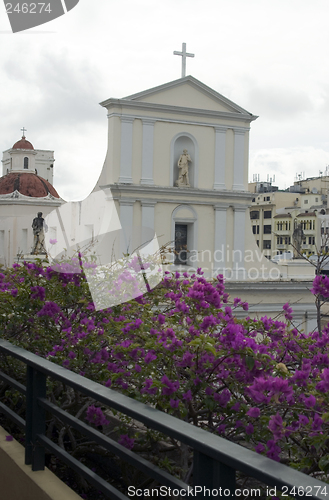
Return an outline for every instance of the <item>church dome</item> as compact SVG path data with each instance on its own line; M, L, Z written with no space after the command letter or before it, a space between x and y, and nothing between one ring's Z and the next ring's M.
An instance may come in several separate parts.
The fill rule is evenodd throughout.
M60 198L57 192L51 184L46 180L34 173L11 172L0 178L0 195L10 194L16 191L25 196L36 198L40 198L45 197L49 194L58 199Z
M14 144L12 149L17 149L30 150L34 150L34 148L32 144L28 141L26 140L25 136L22 136L22 138Z

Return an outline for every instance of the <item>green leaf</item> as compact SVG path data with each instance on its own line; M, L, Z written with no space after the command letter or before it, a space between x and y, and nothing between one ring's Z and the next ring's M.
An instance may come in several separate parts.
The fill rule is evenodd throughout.
M249 370L252 370L254 368L255 364L255 360L254 358L250 356L246 356L245 359L246 364Z
M318 464L319 464L320 469L326 473L329 471L329 455L325 456L320 459Z

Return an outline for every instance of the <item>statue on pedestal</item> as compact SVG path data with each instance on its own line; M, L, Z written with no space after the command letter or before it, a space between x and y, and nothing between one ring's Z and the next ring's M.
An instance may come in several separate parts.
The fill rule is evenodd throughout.
M46 254L45 247L44 248L45 233L49 230L42 216L42 212L38 212L37 217L33 218L32 227L34 236L33 249L31 253L33 255Z
M184 149L182 154L179 159L178 163L179 173L179 177L175 184L178 187L190 187L188 171L190 161L191 162L192 162L191 158L186 149Z

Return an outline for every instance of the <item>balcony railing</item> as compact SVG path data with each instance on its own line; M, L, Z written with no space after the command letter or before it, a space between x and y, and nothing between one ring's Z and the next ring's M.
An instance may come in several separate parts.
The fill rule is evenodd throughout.
M47 449L77 472L83 476L94 486L110 499L123 500L129 498L73 457L66 451L46 437L46 411L121 458L161 484L181 491L182 496L188 496L188 485L139 456L47 400L46 395L48 377L59 381L102 404L129 416L145 425L185 444L193 450L193 485L196 498L212 498L204 489L213 490L221 488L225 496L235 499L236 471L240 471L246 475L256 479L267 485L288 492L295 488L294 498L320 500L327 500L329 485L231 442L123 395L11 344L4 340L0 340L0 353L16 358L25 364L27 368L26 387L0 371L0 379L27 397L26 421L1 402L0 411L25 430L26 441L25 456L25 464L32 464L32 471L44 470L45 464L45 450Z

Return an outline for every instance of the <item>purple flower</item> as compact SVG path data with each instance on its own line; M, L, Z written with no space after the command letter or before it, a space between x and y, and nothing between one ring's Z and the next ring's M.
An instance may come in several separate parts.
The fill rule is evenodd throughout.
M260 454L261 453L265 450L265 446L261 443L258 443L255 448L255 451Z
M14 437L13 439L13 436L9 435L7 435L5 439L7 441L13 441Z
M260 409L256 407L254 407L250 408L247 412L247 415L253 418L258 418L260 415Z
M280 460L279 453L281 452L281 448L278 446L277 446L275 441L271 440L270 440L266 442L268 449L267 454L266 452L267 457L279 462Z
M174 408L178 408L179 404L179 400L175 399L177 400L173 399L170 399L170 405L174 410Z
M158 358L157 357L154 353L155 352L149 351L144 358L144 362L147 364L148 364Z
M217 427L217 431L219 434L223 434L225 432L226 424L221 424Z
M183 394L183 399L185 399L187 401L191 401L192 399L192 395L191 390L188 390L187 392Z
M162 388L162 394L165 395L170 395L177 391L179 389L179 385L180 385L178 381L173 382L169 380L167 376L165 375L164 375L161 380L162 384L163 384L166 386Z
M32 293L31 295L31 299L38 299L42 301L45 300L46 295L45 288L40 286L35 286L30 288Z
M250 423L246 426L245 430L247 435L249 435L253 434L254 430L254 426Z
M275 439L276 440L281 439L283 436L282 427L283 429L283 423L282 418L278 412L276 415L272 415L269 422L268 429L272 432Z
M307 408L311 408L315 406L316 402L316 398L312 395L308 396L310 397L305 397L304 395L303 401L305 405Z
M293 319L292 313L293 311L291 307L290 308L289 303L285 303L287 304L284 304L283 309L285 312L285 318L289 321Z
M109 422L105 417L101 409L102 408L95 407L94 405L90 405L86 413L86 420L90 423L96 425L94 426L99 426L108 424Z
M322 380L316 385L316 389L322 392L326 392L325 393L329 391L329 370L328 368L324 368L323 371L320 376Z
M135 440L132 438L128 438L130 437L126 434L124 434L120 436L118 442L120 444L126 448L130 450L133 448Z
M214 394L214 398L219 404L221 406L225 408L230 400L231 399L231 395L228 389L224 389L220 394L216 393Z
M315 295L321 295L325 298L329 298L329 277L324 275L317 275L314 280L313 283L313 287L311 288L311 292Z
M50 302L45 302L44 306L42 308L37 314L37 316L47 316L53 318L60 312L60 309L58 305L54 302L48 301Z

